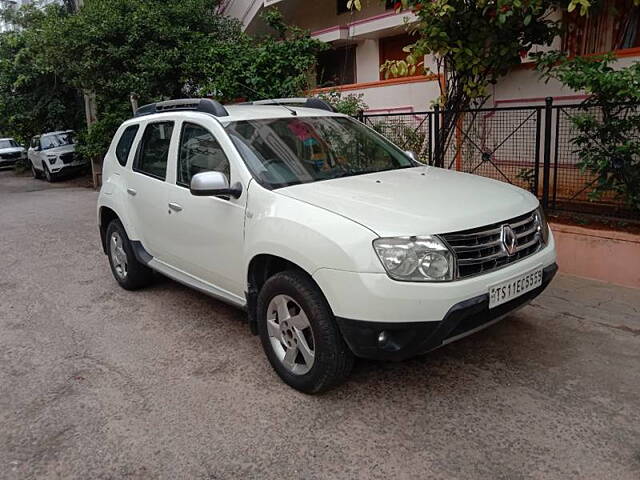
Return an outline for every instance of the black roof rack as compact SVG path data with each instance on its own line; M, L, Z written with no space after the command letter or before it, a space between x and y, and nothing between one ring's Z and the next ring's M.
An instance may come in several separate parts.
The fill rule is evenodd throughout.
M158 113L178 111L197 111L211 114L218 117L228 116L227 110L218 102L214 100L194 98L195 99L181 99L164 101L142 106L136 110L134 116L137 117Z
M300 97L298 98L290 98L268 99L249 102L245 102L242 104L265 105L274 105L301 106L309 108L319 109L334 112L334 108L326 101L316 97Z

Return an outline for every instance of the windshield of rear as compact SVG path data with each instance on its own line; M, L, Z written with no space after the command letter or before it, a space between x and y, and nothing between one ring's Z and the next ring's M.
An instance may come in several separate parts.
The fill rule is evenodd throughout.
M417 166L409 157L389 142L357 121L346 117L292 117L288 118L266 119L231 122L226 129L252 174L261 184L268 188L276 188L309 182Z
M16 148L18 145L14 140L10 139L6 140L0 140L0 149Z
M67 145L71 145L75 143L74 134L73 132L66 132L62 133L42 135L41 139L41 145L43 150L59 147Z

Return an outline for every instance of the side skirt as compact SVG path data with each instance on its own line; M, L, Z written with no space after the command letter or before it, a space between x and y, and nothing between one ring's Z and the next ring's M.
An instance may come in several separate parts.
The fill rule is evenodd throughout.
M151 268L168 277L178 282L215 298L224 302L243 309L246 309L246 300L242 297L238 296L199 279L185 272L179 270L159 260L153 258L146 264Z
M137 260L158 272L176 281L231 305L244 309L246 309L247 305L246 299L197 278L187 273L177 269L153 257L144 247L140 241L130 241Z

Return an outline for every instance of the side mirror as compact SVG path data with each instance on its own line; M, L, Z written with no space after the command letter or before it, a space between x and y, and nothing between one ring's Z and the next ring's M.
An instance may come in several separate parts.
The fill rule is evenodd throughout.
M232 187L229 186L229 182L226 176L220 172L211 171L209 172L204 172L194 175L191 180L190 189L191 194L195 196L206 196L229 197L239 198L242 192L241 184L237 183Z
M409 157L415 162L420 163L415 152L414 152L410 150L406 150L404 153Z

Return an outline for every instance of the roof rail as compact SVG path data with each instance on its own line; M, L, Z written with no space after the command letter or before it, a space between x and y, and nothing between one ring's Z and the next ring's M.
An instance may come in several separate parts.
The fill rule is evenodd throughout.
M178 111L197 111L211 114L218 117L228 116L227 110L218 102L214 100L193 98L194 99L181 99L164 101L142 106L136 110L134 117L138 117L158 113Z
M290 98L268 99L249 102L245 104L264 105L297 105L309 108L319 109L334 112L334 108L326 101L316 97L298 97L294 98Z

